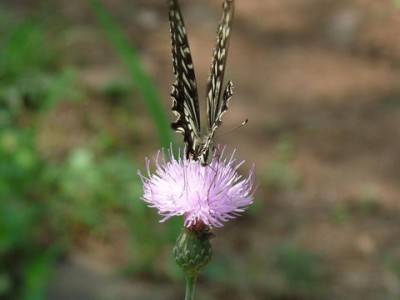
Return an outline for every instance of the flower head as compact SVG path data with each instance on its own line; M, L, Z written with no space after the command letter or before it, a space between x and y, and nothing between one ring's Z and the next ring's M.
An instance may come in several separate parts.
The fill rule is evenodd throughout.
M174 216L184 216L184 223L187 228L203 224L209 227L222 227L223 223L239 215L253 202L254 167L246 178L238 173L238 169L245 161L237 162L234 157L235 151L227 158L223 150L221 155L215 156L208 165L203 166L200 162L184 158L180 153L176 159L170 150L168 158L159 153L155 159L155 170L153 174L150 170L150 160L147 160L147 177L140 174L144 185L144 194L143 199L149 206L157 209L160 215L164 216L162 222Z

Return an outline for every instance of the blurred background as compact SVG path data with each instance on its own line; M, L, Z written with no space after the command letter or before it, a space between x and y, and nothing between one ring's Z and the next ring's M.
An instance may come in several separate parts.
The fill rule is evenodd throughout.
M236 84L235 95L220 132L228 131L249 117L250 122L246 127L217 138L218 142L238 149L239 157L256 164L258 185L255 204L244 216L215 231L214 258L201 277L197 299L280 300L336 299L391 300L400 299L400 38L400 4L392 0L237 0L235 22L226 77ZM172 75L166 1L155 0L49 1L21 0L1 0L0 5L0 299L34 300L183 299L183 276L172 261L171 248L182 225L180 218L159 225L156 212L145 207L140 198L142 191L136 170L144 167L144 159L172 141L181 142L181 137L168 129L171 119L169 94ZM221 9L221 0L181 0L186 21L202 100Z

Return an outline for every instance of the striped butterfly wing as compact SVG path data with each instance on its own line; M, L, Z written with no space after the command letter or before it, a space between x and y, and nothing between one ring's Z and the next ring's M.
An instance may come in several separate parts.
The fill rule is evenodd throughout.
M229 43L231 31L231 27L234 14L234 0L225 0L223 6L223 15L218 29L217 44L214 50L211 71L207 86L207 106L209 138L212 138L216 129L222 124L222 115L227 111L229 102L231 100L233 93L233 84L230 80L225 87L224 92L222 92L224 81L225 68L228 54Z
M170 0L169 9L169 15L172 46L173 69L175 77L175 81L172 86L171 96L172 100L172 110L178 119L171 124L174 130L183 134L186 145L186 155L194 154L195 145L200 135L200 115L198 98L197 87L193 63L183 18L177 0Z

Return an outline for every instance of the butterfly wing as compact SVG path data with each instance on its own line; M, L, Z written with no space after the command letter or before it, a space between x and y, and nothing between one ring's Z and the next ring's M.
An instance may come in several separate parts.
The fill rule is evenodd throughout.
M172 111L177 117L176 121L172 123L172 129L183 134L186 145L187 156L194 153L195 144L200 134L200 115L197 88L193 63L183 18L177 0L170 0L169 11L170 27L172 43L172 48L173 68L175 77L175 81L172 86L171 96L172 100Z
M217 42L216 48L214 50L213 58L210 75L207 86L207 103L208 125L210 139L214 134L215 130L219 127L222 122L222 115L227 111L229 102L232 96L233 90L233 85L231 81L228 82L222 95L225 69L227 59L232 22L234 13L234 0L225 0L223 6L223 15L218 29Z

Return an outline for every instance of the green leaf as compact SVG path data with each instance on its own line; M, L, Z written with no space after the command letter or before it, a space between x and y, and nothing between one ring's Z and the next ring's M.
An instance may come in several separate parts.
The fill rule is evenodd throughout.
M58 252L56 247L52 248L40 256L36 256L35 259L28 264L24 273L25 285L22 292L22 300L44 300L47 289L48 282L52 275L54 271L54 267L56 259L58 256Z
M92 0L91 3L97 18L109 40L119 56L130 72L136 87L141 93L158 131L160 141L163 147L169 147L172 140L171 135L169 122L164 110L161 100L156 87L150 76L145 70L141 62L140 57L135 48L131 45L121 29L99 0Z

